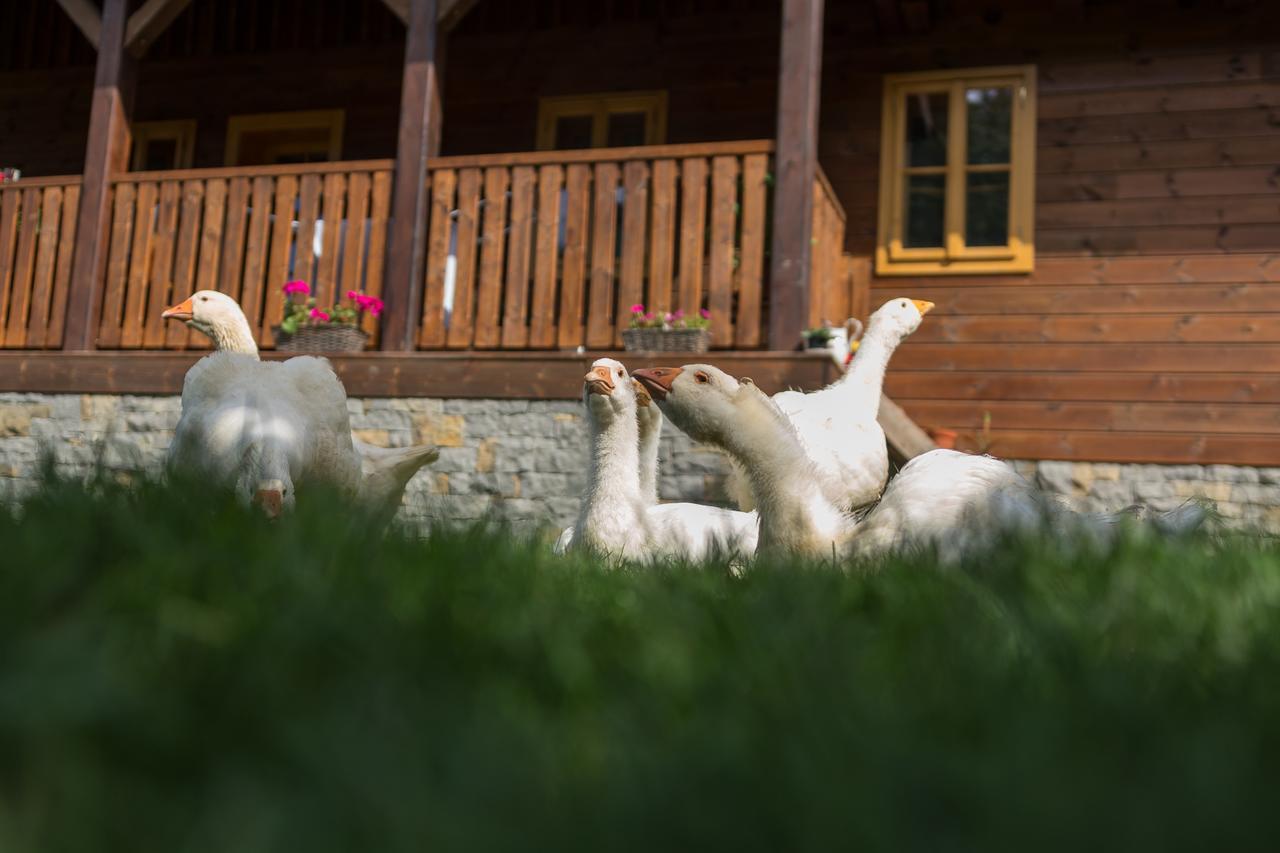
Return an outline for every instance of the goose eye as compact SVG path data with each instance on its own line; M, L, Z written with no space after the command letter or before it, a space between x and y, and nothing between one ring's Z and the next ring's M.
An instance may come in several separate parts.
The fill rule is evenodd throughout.
M619 368L617 371L617 375L621 378L624 374L624 373L623 369Z
M695 380L699 383L705 384L710 380L707 374L703 372L697 372L695 375Z

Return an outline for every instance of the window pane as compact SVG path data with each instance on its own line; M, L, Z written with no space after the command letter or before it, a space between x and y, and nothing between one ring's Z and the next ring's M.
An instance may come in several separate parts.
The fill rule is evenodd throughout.
M607 145L611 147L632 146L640 146L645 144L645 121L646 117L644 112L627 112L625 113L613 113L608 116Z
M946 92L907 95L906 137L907 161L908 166L941 166L946 164L947 144L948 96Z
M970 88L966 92L968 122L967 120L968 164L1010 163L1012 92L1008 87L994 88Z
M177 161L177 139L151 139L146 142L142 159L141 171L176 169Z
M908 248L939 247L944 246L945 175L916 175L907 177L904 234L904 246Z
M590 148L592 144L592 134L593 118L590 114L589 115L563 116L557 118L555 136L555 149L577 149Z
M1009 172L1004 172L969 173L966 200L966 229L965 240L967 246L1003 246L1008 244L1009 212Z

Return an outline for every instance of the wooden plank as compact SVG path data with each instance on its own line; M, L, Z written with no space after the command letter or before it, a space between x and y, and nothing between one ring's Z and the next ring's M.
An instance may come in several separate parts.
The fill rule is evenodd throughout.
M1228 167L1215 168L1067 174L1039 176L1036 189L1037 203L1060 201L1092 201L1118 199L1151 198L1167 199L1184 197L1280 193L1280 181L1276 177L1274 167Z
M914 371L898 369L896 365L886 375L886 392L896 399L964 400L968 401L1003 400L1229 403L1280 403L1280 375L1249 373L1084 373L1072 371L1021 372L1004 370L992 371Z
M47 347L54 349L62 348L70 278L73 261L80 194L81 190L78 183L65 187L63 201L62 224L57 257L53 293L51 300L49 323L45 343Z
M542 151L438 157L431 160L432 168L451 168L505 166L537 166L546 164L597 163L607 162L622 163L635 160L672 159L690 157L708 157L728 154L740 156L771 153L774 149L774 139L738 141L587 149Z
M970 287L961 289L914 284L909 288L911 297L933 301L937 305L926 322L931 322L937 316L953 314L1080 314L1096 312L1100 314L1201 313L1211 314L1266 313L1280 311L1280 288L1267 284L1201 285L1197 284L1159 285L1113 285L1064 288L1052 286L1028 286L1022 289L999 287ZM872 304L878 307L888 297L908 294L898 285L891 290L877 288Z
M291 176L285 175L276 180L274 207L274 221L272 225L266 277L261 294L262 313L260 319L258 339L261 346L274 346L274 337L270 329L283 319L283 286L290 277L290 256L292 247L295 254L295 269L307 269L301 261L303 254L310 255L309 240L304 241L302 224L308 217L306 209L298 211L299 224L296 245L294 241L293 220L295 208L295 199L299 199L298 181ZM311 200L310 220L314 221L315 200L314 195ZM303 177L318 181L314 174ZM299 201L300 206L304 208L306 203Z
M813 220L811 230L813 236L811 240L808 286L809 290L808 313L805 322L805 328L811 328L821 325L824 319L828 319L826 304L827 286L830 280L829 255L827 244L828 220L828 207L825 196L815 180L812 192L814 196L812 211Z
M738 308L735 326L735 339L737 347L742 349L755 348L762 343L762 280L764 244L766 236L765 222L767 199L766 179L768 167L768 156L757 155L744 158L742 188L742 221L738 278Z
M151 269L153 246L156 236L156 226L158 186L154 181L138 184L134 212L133 239L129 257L124 309L120 324L120 346L134 348L142 346L144 324L146 320L148 284Z
M196 273L192 291L215 290L218 288L224 218L227 192L227 181L214 179L203 183L204 189L204 202L197 255ZM184 348L209 348L211 344L206 336L193 329L188 329Z
M195 269L199 248L202 212L204 197L204 182L196 180L183 182L179 227L174 259L169 304L175 304L189 297L194 290ZM191 331L183 323L166 323L166 347L181 349L186 348Z
M628 161L623 168L623 179L624 189L622 239L618 288L615 318L615 346L621 346L621 332L630 319L629 309L631 305L645 302L644 291L647 221L648 211L649 165L642 161ZM646 302L647 309L654 310Z
M1071 254L1097 256L1179 251L1189 254L1204 253L1231 253L1243 251L1263 251L1280 244L1280 220L1266 224L1206 225L1198 226L1167 226L1132 228L1037 229L1037 250L1044 255L1055 254Z
M477 245L480 233L480 204L483 175L479 168L465 168L458 172L457 230L454 299L446 343L448 348L465 348L471 345L474 331L477 290Z
M1126 89L1040 95L1037 112L1039 119L1056 119L1095 116L1129 115L1143 113L1177 113L1187 111L1256 108L1267 109L1280 106L1280 80L1258 80Z
M423 308L418 341L419 347L427 349L438 349L443 347L446 337L444 321L444 294L452 224L451 211L453 207L457 173L451 169L436 169L431 172L432 186L429 205L430 209L429 232L425 270L425 291L422 301Z
M950 288L1001 287L1022 290L1030 286L1052 285L1061 288L1083 287L1110 284L1128 285L1135 284L1251 283L1280 282L1280 253L1239 253L1225 257L1205 257L1177 254L1142 257L1118 257L1090 259L1052 256L1037 259L1036 267L1030 274L1015 276L949 276L945 284ZM886 292L885 299L898 295L904 285L901 278L874 279L872 286L877 292Z
M550 164L539 167L537 225L535 239L533 290L530 312L530 328L529 345L534 348L550 348L556 345L556 314L561 192L564 170L558 165Z
M783 0L782 29L777 108L777 127L770 287L769 346L774 349L792 349L798 346L809 312L809 288L813 217L813 186L817 169L817 152L822 52L823 3L812 0Z
M993 431L988 451L1006 458L1084 460L1098 462L1135 462L1165 464L1220 464L1273 466L1280 463L1280 439L1273 435L1221 435L1096 431ZM973 444L969 436L961 436L961 446Z
M268 285L264 279L271 262L267 254L275 249L271 236L272 223L271 206L276 182L268 177L260 177L253 180L251 209L245 246L244 270L240 304L257 339L262 340L260 328L266 294L263 289ZM285 188L290 211L294 185ZM290 216L285 216L284 221L286 235ZM282 182L291 180L282 177Z
M1115 89L1140 86L1166 86L1240 80L1255 80L1261 77L1262 62L1259 53L1231 52L1200 55L1165 55L1135 54L1131 58L1056 63L1041 67L1037 86L1045 93Z
M145 2L131 14L128 21L125 47L136 57L142 57L148 48L181 13L192 0L145 0Z
M58 4L68 16L90 44L96 49L99 45L102 22L102 16L99 7L91 0L57 0Z
M565 195L565 241L561 282L559 318L556 345L561 348L571 348L587 344L584 319L586 260L590 237L591 167L585 164L570 164L566 170ZM611 205L616 202L609 198L606 203Z
M706 203L708 164L705 158L688 158L681 162L681 220L678 298L675 306L691 316L696 315L702 306L704 251L704 241L708 224Z
M0 191L0 341L2 339L8 316L10 297L14 284L14 261L21 210L22 190L15 188Z
M991 430L1017 430L1038 429L1067 431L1092 430L1236 434L1243 433L1280 433L1280 406L1259 404L1200 403L1068 402L985 400L977 405L970 401L901 399L896 401L920 423L965 431L982 430L988 417Z
M220 253L220 273L213 288L232 296L239 301L244 279L244 264L247 245L247 229L251 200L251 181L246 178L233 178L228 181L225 205L225 222ZM206 214L206 224L210 221Z
M865 324L868 320L871 312L871 292L872 265L871 258L864 256L845 256L850 286L850 316L860 320Z
M1267 165L1276 161L1274 135L1232 139L1169 141L1062 147L1043 147L1037 150L1036 166L1038 175L1116 171Z
M40 230L41 190L36 187L23 191L22 215L13 267L12 283L10 288L7 316L2 342L5 347L22 347L25 343L25 332L32 292L33 278L35 270L37 242Z
M341 298L351 291L363 291L364 260L368 239L369 202L371 179L367 172L352 172L347 183L346 206L346 224L342 242L342 262L336 290ZM373 319L366 315L366 320Z
M383 297L384 278L383 274L390 208L392 177L390 171L378 171L373 174L371 196L370 230L367 266L365 274L365 292L372 296ZM365 328L372 336L370 344L378 344L381 336L381 321L367 316Z
M648 285L644 303L647 309L658 316L672 311L673 264L676 208L676 165L674 160L655 160L652 166L652 209L650 223L650 247L648 261Z
M503 348L525 348L528 343L527 315L529 282L529 257L532 246L532 226L535 173L533 167L521 166L512 169L511 214L501 343Z
M1140 199L1092 202L1084 201L1039 204L1036 213L1037 235L1044 230L1155 226L1271 224L1280 221L1280 196L1216 196L1176 200Z
M1042 146L1074 146L1096 144L1227 138L1257 136L1274 133L1275 114L1255 107L1241 109L1214 109L1177 113L1148 113L1055 119L1042 119L1038 122L1037 143Z
M159 203L152 246L152 260L147 292L147 306L144 324L142 345L147 348L165 347L168 325L160 315L171 304L170 295L174 257L174 247L183 185L177 181L167 181L160 184Z
M504 263L507 210L506 194L509 181L508 170L499 167L485 169L484 190L483 233L477 295L475 346L493 348L500 344L499 317L502 295L502 278Z
M615 163L599 163L594 168L594 181L590 265L590 288L587 310L586 346L593 348L602 348L615 345L615 295L617 252L617 222L619 169ZM617 313L625 314L630 304L619 300Z
M389 171L394 165L394 161L387 159L369 159L365 160L340 160L310 163L295 163L252 166L236 166L128 172L126 176L117 176L116 180L144 181L210 179L223 179L292 176L296 178L307 175L324 175L336 172L344 173L352 171Z
M733 280L736 248L735 243L738 204L737 193L738 161L736 157L722 156L712 160L712 190L708 280L708 308L710 315L710 328L713 346L718 348L731 347L735 338L732 312L733 294Z
M1117 343L1199 342L1204 343L1265 343L1280 342L1280 314L1210 314L1188 313L1149 315L1098 314L1034 316L930 316L911 337L912 342L995 343L1080 343L1084 342Z
M315 248L316 224L319 213L320 196L323 180L318 174L301 176L295 236L293 265L291 270L282 273L281 280L275 283L276 288L284 285L284 277L306 281L311 287L313 296L317 297L317 305L323 308L331 304L331 298L318 290L315 266L316 253Z
M28 312L28 321L24 336L26 346L30 348L40 348L44 346L50 315L50 304L60 231L63 194L61 188L51 187L43 190L38 245L30 306Z
M321 255L315 260L314 289L319 294L318 305L339 304L345 296L338 289L339 239L341 235L346 193L346 176L340 173L332 173L323 178L323 233L321 237Z
M1073 370L1104 372L1159 371L1184 372L1271 372L1280 357L1280 345L1164 344L940 344L907 342L894 354L893 365L899 369L964 370Z

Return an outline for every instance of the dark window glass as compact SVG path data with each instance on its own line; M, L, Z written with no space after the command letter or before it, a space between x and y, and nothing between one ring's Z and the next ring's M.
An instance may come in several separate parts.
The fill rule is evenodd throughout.
M915 175L907 177L906 190L907 196L904 246L908 248L943 247L944 241L945 177L941 175Z
M967 177L968 183L966 195L966 229L965 240L967 246L1003 246L1008 244L1009 212L1009 172L971 172Z
M176 139L152 139L147 142L142 161L142 171L161 170L168 170L176 168L177 154L177 148L178 144Z
M607 143L608 147L639 146L644 145L646 140L646 117L644 112L628 112L624 113L613 113L608 116Z
M562 116L556 119L555 144L556 149L577 149L590 148L592 144L592 137L593 117L589 115L579 116Z
M975 88L966 90L967 114L967 155L969 164L1002 164L1010 162L1011 139L1012 89L1005 88Z
M944 166L947 161L948 94L944 92L907 95L906 144L908 166Z

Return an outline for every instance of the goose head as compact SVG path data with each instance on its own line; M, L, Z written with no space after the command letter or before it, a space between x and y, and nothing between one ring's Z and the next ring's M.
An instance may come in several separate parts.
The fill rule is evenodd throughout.
M592 420L603 427L623 417L634 418L637 404L635 387L625 367L615 359L601 358L593 362L591 370L584 376L583 401Z
M294 509L296 497L287 456L283 451L266 443L255 443L246 448L235 482L235 495L242 505L256 507L271 520Z
M174 306L168 308L161 314L162 318L182 321L211 338L219 350L256 354L257 347L247 320L238 303L228 295L214 290L201 290Z
M870 316L868 334L875 329L881 334L886 334L897 340L901 340L916 330L922 321L924 315L934 307L935 303L924 300L896 297L887 302Z
M660 367L637 370L633 376L649 393L664 415L694 440L724 446L731 444L733 432L746 416L746 406L768 400L749 378L738 379L711 365L703 364L688 364L681 367Z

